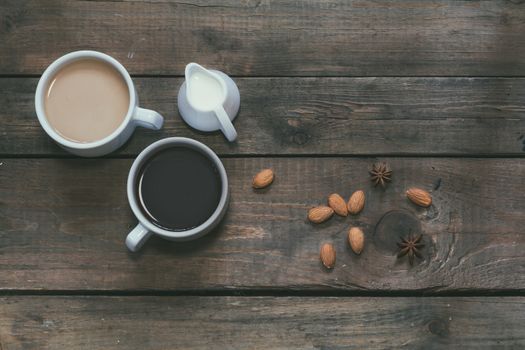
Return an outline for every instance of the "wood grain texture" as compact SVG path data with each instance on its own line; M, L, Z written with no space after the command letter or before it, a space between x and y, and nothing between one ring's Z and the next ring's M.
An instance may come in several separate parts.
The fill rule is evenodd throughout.
M3 0L0 5L0 74L40 74L51 61L68 52L81 49L93 49L105 52L117 58L134 74L161 74L182 75L185 64L192 61L221 68L230 74L257 76L348 76L433 76L438 75L523 76L525 69L525 2L517 0L477 1L431 0L426 1L396 0L364 1L360 0L288 1L255 0L115 1Z
M209 145L220 154L281 154L428 155L525 155L525 79L465 78L237 78L242 97L241 111L235 122L239 135L238 142L229 144L221 133L205 134L193 130L184 123L177 112L177 94L182 78L136 78L136 82L142 106L158 110L167 119L162 131L151 131L139 128L128 143L114 155L135 155L152 142L167 136L185 136L197 139ZM34 94L37 78L2 78L0 82L0 126L0 154L22 155L61 155L66 153L52 142L40 127L34 111Z
M118 349L335 349L391 349L395 348L440 349L458 348L467 349L517 349L525 347L525 299L520 297L488 298L291 298L244 297L5 297L0 299L0 343L3 350Z
M124 245L124 238L136 223L127 204L125 183L132 160L128 159L5 159L0 161L0 288L35 290L246 290L377 291L411 291L431 294L467 290L474 292L525 290L525 224L523 195L525 163L524 159L393 158L387 159L393 170L393 182L385 191L372 187L366 170L375 159L357 158L239 158L223 160L230 179L231 199L230 210L221 226L203 239L186 243L175 243L153 237L138 254L129 254ZM357 189L363 189L368 197L361 215L344 218L335 216L327 223L312 225L306 219L307 209L325 203L329 194L335 192L346 198ZM424 233L424 259L411 268L406 259L396 260L396 241L411 230ZM404 191L413 185L433 192L433 205L428 209L417 208L406 199ZM359 257L350 251L347 241L347 232L350 225L360 226L365 234L365 248ZM319 260L319 249L324 242L333 242L337 253L336 265L332 272L324 271ZM262 168L274 168L276 178L271 187L258 191L251 188L252 176Z

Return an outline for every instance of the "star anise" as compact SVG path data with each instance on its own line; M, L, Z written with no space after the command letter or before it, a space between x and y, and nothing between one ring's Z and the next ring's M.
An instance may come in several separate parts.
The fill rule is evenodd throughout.
M421 259L423 258L420 251L425 245L421 242L422 237L422 233L417 236L410 235L406 238L400 237L402 242L397 244L400 249L397 255L398 258L408 255L410 265L413 265L414 259L415 256Z
M376 187L379 183L383 187L385 187L387 182L391 182L391 178L392 172L386 163L375 163L373 166L372 170L370 171L371 179Z

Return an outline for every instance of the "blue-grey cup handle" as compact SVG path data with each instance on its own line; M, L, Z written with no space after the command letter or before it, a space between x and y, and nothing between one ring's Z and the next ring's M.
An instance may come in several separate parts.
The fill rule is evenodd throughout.
M126 246L130 251L135 252L139 250L153 233L150 231L140 223L127 235L126 241Z

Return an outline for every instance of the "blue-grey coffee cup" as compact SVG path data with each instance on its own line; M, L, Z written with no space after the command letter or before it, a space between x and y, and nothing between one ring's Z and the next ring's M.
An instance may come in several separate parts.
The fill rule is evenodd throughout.
M163 238L174 241L185 241L195 239L202 236L212 230L223 218L228 208L229 198L229 192L227 174L225 168L217 155L207 146L195 140L181 137L172 137L160 140L152 144L143 150L134 161L130 170L127 183L127 194L129 203L132 210L139 222L135 228L129 233L126 239L126 245L130 251L135 252L142 247L149 237L156 234ZM148 160L152 155L162 150L174 146L179 146L191 148L199 152L204 155L212 161L218 170L220 177L222 188L219 202L216 209L213 213L205 222L198 226L184 231L172 231L166 230L155 225L142 213L136 191L137 177L141 168Z

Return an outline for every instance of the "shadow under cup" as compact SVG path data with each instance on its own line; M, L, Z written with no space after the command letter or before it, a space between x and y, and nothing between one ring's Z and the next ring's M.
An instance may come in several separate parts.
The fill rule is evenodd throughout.
M145 231L158 234L170 240L187 240L199 237L213 228L223 217L227 208L229 192L226 172L222 163L215 153L205 145L192 139L174 137L158 141L146 148L137 158L132 166L128 180L128 198L132 209ZM129 236L127 242L129 249L134 250L133 244L128 244Z

